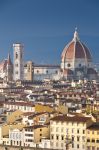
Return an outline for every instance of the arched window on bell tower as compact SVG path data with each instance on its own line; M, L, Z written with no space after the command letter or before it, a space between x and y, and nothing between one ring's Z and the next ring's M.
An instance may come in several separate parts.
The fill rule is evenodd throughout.
M15 56L17 60L18 56L17 51L16 53L16 56Z
M28 66L28 72L30 72L30 66Z

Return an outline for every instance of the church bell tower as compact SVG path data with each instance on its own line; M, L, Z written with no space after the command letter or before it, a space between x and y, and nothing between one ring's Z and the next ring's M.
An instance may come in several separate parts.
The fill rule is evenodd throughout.
M18 80L23 80L24 78L24 70L23 57L23 52L24 46L22 44L18 43L14 44L13 43L13 47L14 53L13 51L14 55L14 61L13 59L14 65L13 78L15 81Z

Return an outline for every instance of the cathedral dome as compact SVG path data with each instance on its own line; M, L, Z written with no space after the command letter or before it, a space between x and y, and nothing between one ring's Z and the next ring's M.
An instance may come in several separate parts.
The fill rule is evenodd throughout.
M85 61L89 62L93 61L92 60L91 54L89 50L80 40L78 36L78 34L77 30L75 30L73 39L68 45L67 44L63 50L61 57L62 57L62 61L66 62L64 61L66 60L70 60L81 59L85 59Z

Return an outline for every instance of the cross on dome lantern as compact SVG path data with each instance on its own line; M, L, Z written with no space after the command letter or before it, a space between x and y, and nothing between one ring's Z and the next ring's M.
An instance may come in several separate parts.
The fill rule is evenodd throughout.
M74 34L73 41L77 41L80 40L78 35L77 28L76 26Z

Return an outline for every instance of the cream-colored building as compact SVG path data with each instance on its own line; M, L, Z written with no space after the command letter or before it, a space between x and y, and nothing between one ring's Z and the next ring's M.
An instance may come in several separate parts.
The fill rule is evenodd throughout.
M86 128L92 124L92 122L91 118L87 117L79 116L72 116L74 115L69 116L63 115L59 115L61 116L57 116L53 118L50 122L50 145L52 149L61 149L66 150L66 145L69 141L70 144L69 145L70 150L78 150L76 149L82 150L86 150Z
M4 103L4 108L7 108L9 110L21 110L23 112L34 112L35 110L35 105L31 103L27 102L29 103L25 102L8 102Z

